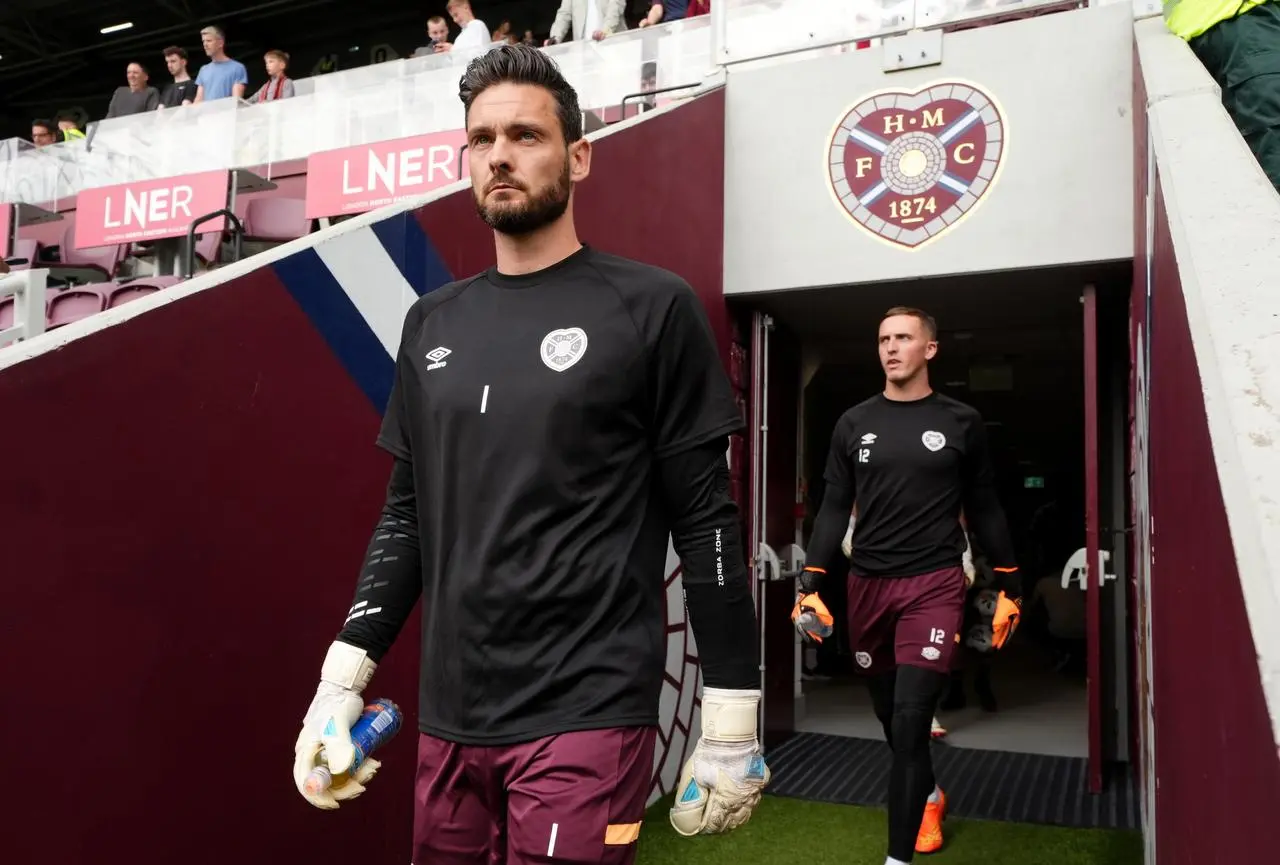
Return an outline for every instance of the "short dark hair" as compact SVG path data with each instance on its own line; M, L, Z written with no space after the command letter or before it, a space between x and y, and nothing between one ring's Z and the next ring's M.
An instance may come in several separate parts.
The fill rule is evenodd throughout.
M188 55L187 50L179 46L171 46L164 49L162 53L162 57L166 58L170 56L177 56L184 60L188 60Z
M544 88L555 98L558 118L567 144L581 139L583 135L583 119L576 92L564 77L554 60L542 50L523 44L504 44L477 57L470 62L460 82L459 96L464 106L464 124L474 100L487 89L502 83L528 84Z
M882 317L882 322L890 317L901 316L909 316L917 318L921 323L929 340L936 340L938 332L936 322L932 316L920 309L906 306L895 306L886 311Z

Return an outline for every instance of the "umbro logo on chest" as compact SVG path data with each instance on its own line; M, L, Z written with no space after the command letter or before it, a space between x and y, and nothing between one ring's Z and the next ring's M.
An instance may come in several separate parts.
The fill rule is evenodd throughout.
M447 366L445 359L453 352L446 347L440 346L426 353L425 357L429 363L426 368L429 371Z

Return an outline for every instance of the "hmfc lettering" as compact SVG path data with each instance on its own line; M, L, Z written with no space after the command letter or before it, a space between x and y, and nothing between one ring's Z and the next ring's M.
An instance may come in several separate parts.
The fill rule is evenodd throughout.
M195 218L190 207L194 194L191 186L179 185L168 188L136 191L124 190L122 199L109 195L105 196L103 225L107 228L137 227L143 229L151 225L173 221L189 222Z
M922 112L920 128L927 129L944 125L944 110L941 106L931 111L927 109ZM886 115L884 119L884 135L890 135L902 133L905 129L904 122L905 114L900 113L895 115ZM915 129L915 118L912 118L911 125Z
M373 152L369 153L362 177L357 166L353 182L351 160L344 160L342 168L343 195L380 191L392 196L419 187L432 187L457 180L453 168L457 151L450 145L433 145L427 148L417 147L390 153L383 157Z

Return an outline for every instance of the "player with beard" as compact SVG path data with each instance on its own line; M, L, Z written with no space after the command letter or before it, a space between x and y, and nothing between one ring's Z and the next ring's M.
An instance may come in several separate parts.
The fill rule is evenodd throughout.
M853 532L847 582L849 640L858 672L866 676L875 711L894 756L888 784L888 865L910 863L915 852L932 853L942 847L946 798L933 776L930 749L930 726L959 642L968 582L962 564L967 542L961 511L995 572L1005 575L993 623L993 646L1002 647L1018 624L1020 587L1008 527L996 493L982 417L973 408L931 390L927 364L937 353L937 328L932 317L917 309L897 306L886 313L879 327L879 353L886 380L883 392L848 410L835 425L824 477L826 485L792 618L801 634L812 639L830 635L833 620L818 594L824 576L840 564L841 542L855 500L859 514Z
M294 776L300 793L318 808L334 808L362 792L378 765L366 760L343 787L312 795L303 782L321 754L336 773L353 762L349 730L362 710L362 692L419 598L422 604L418 755L413 859L422 865L521 865L534 862L631 863L650 787L665 657L665 563L669 536L681 558L688 616L700 651L703 678L702 737L684 768L670 822L683 834L723 832L747 821L769 777L758 743L759 661L755 614L726 463L727 437L744 426L702 307L688 284L670 272L603 253L579 242L573 219L574 189L589 178L592 152L575 92L546 54L528 46L502 46L471 61L460 85L476 211L493 230L497 266L424 295L406 314L393 389L377 443L395 457L387 494L347 618L321 666L321 681L296 742Z

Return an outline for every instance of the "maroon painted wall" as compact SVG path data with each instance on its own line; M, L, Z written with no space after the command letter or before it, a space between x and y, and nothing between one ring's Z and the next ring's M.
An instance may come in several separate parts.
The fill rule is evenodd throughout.
M1280 770L1209 435L1203 396L1158 168L1148 190L1146 92L1137 49L1134 53L1135 253L1131 324L1134 376L1130 393L1136 402L1146 390L1151 540L1149 598L1152 631L1150 644L1142 637L1143 613L1135 599L1135 722L1140 736L1146 736L1145 652L1152 656L1154 764L1140 767L1156 776L1154 828L1159 865L1196 865L1271 860L1270 817L1258 804L1280 788ZM1136 379L1138 355L1146 349L1150 354L1145 383ZM1148 250L1147 193L1154 195L1153 234ZM1134 417L1135 456L1140 430ZM1145 515L1135 514L1139 536ZM1146 749L1134 749L1145 763Z
M1134 265L1130 296L1129 335L1129 450L1127 484L1128 525L1134 526L1148 515L1136 513L1135 488L1138 452L1136 405L1140 390L1137 378L1139 353L1146 351L1146 307L1148 294L1146 233L1147 161L1147 141L1146 92L1136 40L1132 54L1134 185L1133 211L1134 249ZM1145 611L1140 602L1138 559L1139 552L1138 533L1141 529L1137 527L1126 545L1128 583L1126 587L1129 616L1130 700L1130 752L1140 782L1140 796L1145 789L1146 755L1143 745L1143 726L1146 717L1145 662Z
M292 744L316 687L323 655L340 625L383 494L391 460L372 445L380 418L269 268L155 310L0 372L0 452L6 455L0 501L5 557L0 589L0 649L12 674L13 722L7 769L16 782L4 798L4 861L213 865L269 859L285 864L342 861L404 865L408 858L414 736L402 735L387 747L385 768L359 807L319 813L298 796L291 779ZM374 679L369 696L390 696L416 719L416 615ZM358 826L373 818L377 832Z
M1150 329L1151 359L1149 379L1152 539L1151 592L1155 702L1156 834L1159 863L1169 865L1274 861L1273 816L1264 805L1280 788L1280 769L1210 440L1198 369L1157 170Z

